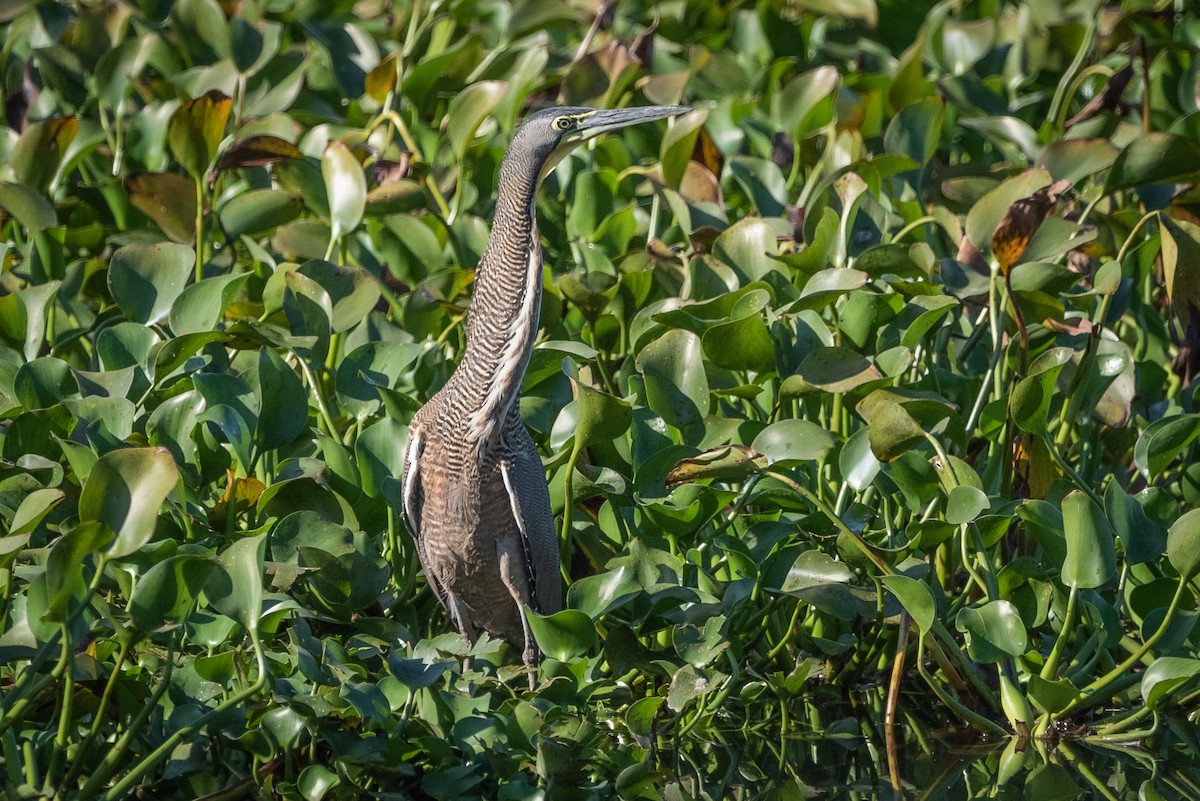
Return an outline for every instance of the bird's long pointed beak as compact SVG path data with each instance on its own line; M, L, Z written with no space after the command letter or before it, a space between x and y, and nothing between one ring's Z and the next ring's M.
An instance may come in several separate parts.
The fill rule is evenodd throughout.
M682 114L692 109L688 106L647 106L608 110L598 110L591 115L581 119L571 138L576 140L589 139L602 133L633 125L657 120Z

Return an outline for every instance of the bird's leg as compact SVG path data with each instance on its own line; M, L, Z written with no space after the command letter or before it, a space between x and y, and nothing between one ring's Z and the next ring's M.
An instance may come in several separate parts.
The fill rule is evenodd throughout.
M531 602L524 554L519 544L511 539L505 539L497 545L499 559L501 578L517 606L518 613L521 623L524 642L523 663L527 671L530 691L535 690L537 667L540 655L524 612L524 607Z
M469 619L467 611L457 597L450 593L446 593L446 604L453 622L455 623L466 643L468 649L473 648L476 641L477 635ZM463 671L467 672L473 669L473 657L468 653L463 662Z

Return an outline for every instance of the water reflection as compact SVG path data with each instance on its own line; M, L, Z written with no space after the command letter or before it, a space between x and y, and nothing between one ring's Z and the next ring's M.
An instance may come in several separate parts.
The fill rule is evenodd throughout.
M762 799L788 801L816 798L855 801L968 801L979 799L1034 801L1200 801L1200 727L1184 719L1168 721L1148 743L1103 742L1095 738L1075 737L1053 743L969 740L970 735L952 731L932 732L908 725L897 731L898 744L894 765L899 787L894 786L882 734L867 718L846 717L833 721L820 732L806 731L779 735L777 726L763 725L733 732L708 732L705 738L690 738L658 753L659 765L665 778L660 797L669 801L689 799Z

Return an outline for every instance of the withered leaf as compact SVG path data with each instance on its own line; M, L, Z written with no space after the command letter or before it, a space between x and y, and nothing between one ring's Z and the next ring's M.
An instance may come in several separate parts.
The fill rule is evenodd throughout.
M273 135L256 135L234 142L222 156L217 166L218 170L251 167L268 165L289 158L299 158L303 155L294 144Z
M1060 180L1037 191L1032 196L1015 201L1009 208L993 236L992 249L1002 272L1006 275L1025 252L1034 234L1054 207L1060 197L1071 185L1069 181Z

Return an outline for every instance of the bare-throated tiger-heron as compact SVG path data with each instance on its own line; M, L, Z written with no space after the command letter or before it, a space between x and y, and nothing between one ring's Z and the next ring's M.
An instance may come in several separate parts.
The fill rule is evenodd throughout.
M559 156L576 144L604 132L680 114L688 107L654 106L610 110L570 107L548 108L530 115L514 134L500 168L494 222L477 270L462 360L444 387L417 412L410 425L403 480L404 514L429 585L469 644L481 628L521 647L532 690L539 653L523 611L526 604L546 615L562 607L559 547L542 462L517 410L520 388L538 330L542 279L542 257L534 206L538 185Z

